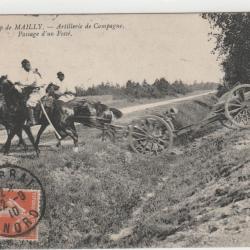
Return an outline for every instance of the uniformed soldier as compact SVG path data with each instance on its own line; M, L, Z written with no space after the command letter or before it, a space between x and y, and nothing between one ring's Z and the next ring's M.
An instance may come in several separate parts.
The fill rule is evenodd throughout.
M57 86L59 86L60 90L59 88L60 93L62 93L60 97L59 96L59 100L61 100L65 102L67 102L75 98L75 93L72 91L68 90L68 86L67 88L64 80L65 78L65 77L64 73L60 71L60 72L57 73L57 78L55 82Z
M28 100L27 101L27 105L29 112L29 118L28 125L35 125L34 109L38 103L41 98L46 94L45 91L45 84L42 83L42 79L41 75L38 71L38 69L32 69L30 62L27 59L23 59L21 63L22 67L24 70L24 74L21 80L21 87L31 86L35 87Z

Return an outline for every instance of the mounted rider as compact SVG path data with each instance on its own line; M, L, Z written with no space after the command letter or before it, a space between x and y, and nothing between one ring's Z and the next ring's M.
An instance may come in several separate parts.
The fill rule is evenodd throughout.
M28 109L29 115L29 119L27 123L27 124L31 126L36 124L36 122L34 112L41 98L46 94L45 89L45 85L47 84L42 83L42 79L41 75L38 71L38 69L33 69L30 63L27 59L23 59L21 63L22 67L24 70L24 74L18 87L18 84L17 86L18 90L22 89L22 88L30 86L34 88L28 99L26 104Z
M69 91L67 87L65 85L64 78L65 80L65 75L61 71L57 73L57 77L55 81L52 83L50 83L46 89L46 94L47 92L49 96L53 96L55 98L64 102L66 102L70 101L74 99L76 95L73 91Z

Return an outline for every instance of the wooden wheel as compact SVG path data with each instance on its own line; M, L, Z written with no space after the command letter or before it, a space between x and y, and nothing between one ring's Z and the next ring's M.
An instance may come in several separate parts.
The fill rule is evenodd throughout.
M225 115L228 120L234 125L237 127L242 128L250 128L250 84L244 84L236 87L232 89L229 93L225 103Z
M104 124L102 130L102 141L105 141L107 139L113 142L115 142L115 136L116 132L114 128L109 124Z
M145 154L157 155L158 154L170 149L173 143L173 130L170 124L162 118L153 115L149 115L138 119L132 122L129 128L129 135L128 137L130 146L134 152Z

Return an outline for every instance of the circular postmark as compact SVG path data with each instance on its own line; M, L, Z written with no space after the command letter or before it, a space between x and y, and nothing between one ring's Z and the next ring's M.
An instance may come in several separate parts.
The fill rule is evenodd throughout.
M0 166L0 237L10 238L15 237L32 240L37 240L37 226L44 215L46 206L46 198L44 189L39 179L30 171L24 168L10 164L5 164Z

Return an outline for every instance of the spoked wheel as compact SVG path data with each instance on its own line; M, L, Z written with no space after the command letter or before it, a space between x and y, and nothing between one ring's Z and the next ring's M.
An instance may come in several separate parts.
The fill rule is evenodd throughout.
M238 86L231 90L226 100L225 105L225 115L228 120L234 125L237 127L242 128L250 128L250 85L248 84L244 84Z
M111 142L115 142L115 131L109 124L107 125L105 127L105 124L102 130L102 139L103 141L108 140L113 141Z
M173 143L173 130L171 125L163 119L157 116L151 115L140 118L137 120L133 121L129 127L129 144L133 151L138 153L156 155L170 149Z

